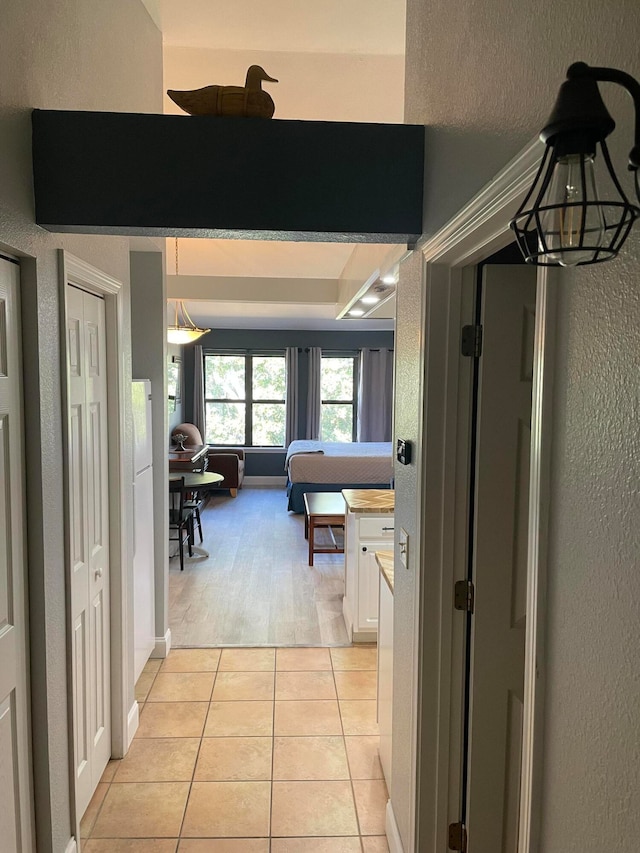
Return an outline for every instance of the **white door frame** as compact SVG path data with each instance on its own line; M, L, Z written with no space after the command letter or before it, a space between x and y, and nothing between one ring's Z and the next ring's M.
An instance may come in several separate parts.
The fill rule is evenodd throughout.
M463 673L462 615L453 610L453 585L466 576L466 554L460 543L460 533L467 521L469 421L468 416L470 361L460 356L460 328L469 322L468 269L514 240L507 224L533 181L543 149L537 139L529 144L500 174L435 235L420 242L418 249L423 255L426 302L423 336L425 343L423 415L424 444L420 477L423 527L420 545L420 574L416 579L415 691L412 702L414 772L412 778L410 851L437 853L448 849L448 824L459 820L462 719L460 701ZM553 288L549 286L558 272L539 267L537 285L530 491L524 715L519 853L538 853L544 674L544 622L555 307Z
M124 299L121 282L67 252L60 250L59 255L62 344L61 361L63 411L63 445L65 480L65 552L67 568L71 565L69 550L69 485L67 475L69 459L67 363L67 284L72 284L105 300L107 358L109 529L110 567L111 737L112 757L124 757L137 726L137 702L128 708L131 674L127 664L133 645L130 611L131 604L129 558L127 547L127 494L123 452L125 432L125 391L127 387L122 355L124 335L123 329ZM72 755L72 825L75 819L78 840L80 815L75 814L75 761ZM70 675L69 704L70 750L74 751L73 720L73 686ZM69 617L70 608L69 593L67 589L67 649L70 656L72 626Z

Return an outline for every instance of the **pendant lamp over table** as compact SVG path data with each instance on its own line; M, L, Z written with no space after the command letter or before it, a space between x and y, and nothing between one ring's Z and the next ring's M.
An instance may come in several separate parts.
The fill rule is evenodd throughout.
M167 343L182 345L192 343L197 340L203 335L210 331L210 329L201 329L192 320L184 304L183 300L174 299L175 313L174 325L169 325L167 329ZM175 275L178 276L179 263L178 248L178 239L176 236L175 241Z

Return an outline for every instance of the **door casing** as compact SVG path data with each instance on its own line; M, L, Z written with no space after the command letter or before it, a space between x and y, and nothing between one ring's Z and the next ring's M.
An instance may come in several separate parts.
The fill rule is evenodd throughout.
M3 478L1 483L3 524L7 541L2 543L3 558L6 563L3 585L2 664L4 668L0 682L0 714L2 718L3 748L12 754L3 756L3 813L1 822L15 820L13 830L7 825L4 829L4 844L17 844L24 853L35 851L35 829L33 795L32 748L32 723L30 709L30 668L28 630L28 608L29 604L27 540L25 500L26 494L26 464L24 444L24 431L21 296L21 281L19 260L4 253L0 254L2 277L0 308L0 372L2 376L2 422L0 429ZM14 789L12 796L9 790L12 782Z
M423 337L425 341L423 413L423 434L429 436L420 458L420 508L422 519L419 563L423 572L416 578L414 656L414 691L412 709L411 837L408 851L435 853L448 849L448 825L459 819L462 722L459 699L464 673L464 647L460 639L462 614L453 610L453 584L465 576L466 550L460 547L460 531L467 522L470 366L460 353L460 328L473 321L470 283L474 265L513 241L508 223L532 182L540 160L541 144L535 139L501 173L434 236L418 244L423 257L423 277L426 292ZM555 269L539 268L537 280L527 584L527 623L525 647L525 698L519 843L518 853L538 852L544 680L543 631L547 542L555 304L552 282L560 275ZM387 819L388 836L394 836L393 792Z

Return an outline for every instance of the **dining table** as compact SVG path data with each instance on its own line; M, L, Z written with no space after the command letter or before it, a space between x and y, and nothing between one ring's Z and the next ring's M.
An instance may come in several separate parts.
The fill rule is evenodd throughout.
M198 491L204 488L218 484L224 480L224 475L214 472L207 471L205 472L183 471L170 471L169 476L169 481L176 481L182 479L184 480L184 491Z
M169 473L169 481L174 482L182 479L184 482L183 491L196 492L214 485L218 484L224 480L224 476L218 473L207 471L203 472L183 471L178 472L174 471ZM192 558L203 559L210 557L209 551L194 544L191 549L192 553Z

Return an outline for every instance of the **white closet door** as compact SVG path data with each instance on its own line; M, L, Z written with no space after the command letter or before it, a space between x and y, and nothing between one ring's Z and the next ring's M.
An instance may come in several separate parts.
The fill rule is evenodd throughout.
M34 850L30 760L30 740L26 627L26 568L23 533L24 469L22 437L21 394L22 382L19 352L18 266L0 258L0 792L0 848L8 853L29 853Z
M69 483L72 635L76 792L78 814L84 812L108 761L111 749L110 714L109 587L107 413L107 390L104 300L72 286L67 286L67 308Z

